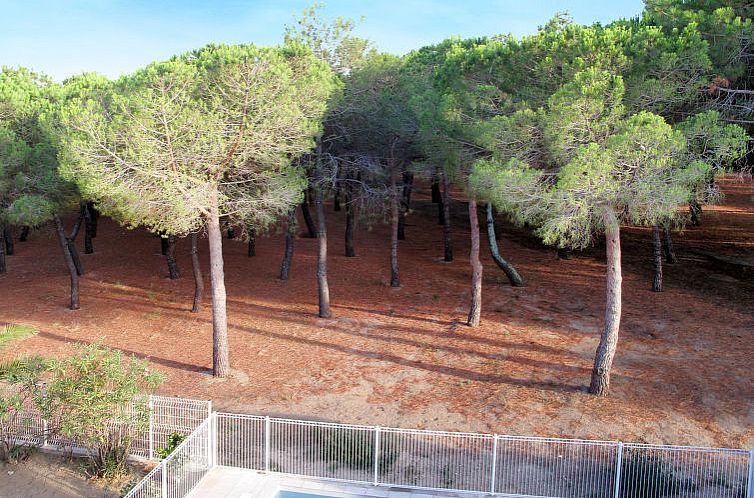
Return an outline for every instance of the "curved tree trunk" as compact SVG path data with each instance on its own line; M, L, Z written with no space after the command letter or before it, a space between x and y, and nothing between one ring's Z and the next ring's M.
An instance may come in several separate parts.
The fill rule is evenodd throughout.
M621 316L621 304L622 281L620 235L619 223L612 208L607 208L604 214L606 230L605 234L607 246L607 276L606 307L604 328L595 357L590 386L589 393L601 396L606 396L609 390L610 376L610 371L617 346Z
M91 216L91 237L96 238L97 236L98 222L100 215L99 211L95 207L93 202L89 202L87 205Z
M83 267L77 250L75 246L75 240L77 237L85 217L86 207L86 203L81 203L79 215L74 224L71 232L67 239L68 248L77 272L79 276L83 274Z
M296 217L296 208L294 207L288 212L287 227L285 241L285 247L283 260L281 265L280 278L282 280L288 280L290 272L294 250L294 240L297 228Z
M300 204L302 213L307 229L309 238L317 238L317 232L310 212L308 202L307 204L306 200Z
M696 201L692 201L689 205L690 217L690 221L693 226L699 226L701 223L702 206Z
M493 259L499 268L503 270L512 285L516 287L520 287L524 286L524 281L513 265L508 262L500 255L497 242L492 205L488 203L486 205L486 221L488 242Z
M677 262L677 258L675 254L672 239L670 227L666 225L664 228L664 248L663 246L666 262L669 264L673 264Z
M442 171L440 172L443 185L441 208L443 213L442 219L443 229L444 253L444 261L449 262L453 261L453 251L452 234L450 212L449 181L447 175Z
M177 263L175 255L176 245L176 236L171 234L167 238L167 247L166 256L167 264L169 272L169 277L171 280L180 279L180 272Z
M399 223L398 226L398 240L405 240L405 222L407 214L410 209L410 202L413 185L414 176L412 172L404 171L402 176L403 178L403 186L401 199Z
M471 296L471 303L467 323L470 327L475 327L479 325L481 316L482 298L482 285L483 267L480 258L480 233L478 219L476 200L471 199L468 206L471 234L471 240L470 261L472 269Z
M247 256L252 257L256 256L256 247L255 242L256 236L256 232L254 228L249 228L249 237L247 245Z
M318 241L317 266L318 299L319 309L319 317L324 318L331 318L329 288L327 276L327 232L322 189L317 189L315 200L318 222L318 231L317 235Z
M94 252L92 239L94 238L95 227L96 225L93 204L91 202L84 204L84 218L85 254L91 254Z
M13 231L10 225L4 225L2 230L3 234L6 255L10 256L14 254L14 246Z
M663 285L663 277L662 244L660 234L660 230L658 225L653 225L652 230L653 256L654 268L654 273L652 289L655 292L661 292Z
M210 198L210 210L208 218L208 232L210 259L210 273L212 300L213 353L213 375L217 377L226 377L230 374L226 298L226 292L224 280L224 266L222 248L222 234L220 224L217 191L214 191Z
M54 219L57 235L64 257L65 262L70 276L70 304L69 308L72 310L76 310L80 308L79 293L79 282L77 269L74 263L70 249L69 239L66 237L63 225L61 220L57 214L55 214Z
M351 186L348 182L344 187L346 221L345 234L345 257L355 257L354 239L353 241L354 233L354 225L355 223L354 208L352 204Z
M20 242L24 242L27 241L29 234L30 230L30 226L22 226L21 231L19 239Z
M204 283L200 263L198 245L198 233L195 232L190 235L191 241L191 255L193 278L194 276L195 289L192 309L191 313L196 313L201 312L204 288Z
M398 193L396 187L395 179L393 174L391 174L391 196L390 200L391 206L391 234L390 257L391 279L390 283L391 287L400 287L400 283L398 263L398 248L399 214L399 208Z

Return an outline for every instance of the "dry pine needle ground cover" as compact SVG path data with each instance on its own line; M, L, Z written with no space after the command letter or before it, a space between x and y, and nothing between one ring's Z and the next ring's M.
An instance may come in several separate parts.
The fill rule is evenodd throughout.
M465 326L470 284L468 226L465 205L454 201L455 262L442 263L442 232L426 191L418 190L399 252L402 288L389 288L389 227L359 227L356 236L357 258L343 257L343 212L328 211L330 246L329 270L334 319L316 318L315 239L297 238L290 282L276 279L283 248L282 233L258 238L256 258L247 258L245 243L225 241L232 378L223 381L210 377L211 339L209 299L200 315L189 313L193 289L187 240L179 241L178 252L183 279L170 282L158 240L143 231L130 231L102 218L93 256L81 254L86 272L81 282L82 310L66 311L68 280L56 240L46 232L35 233L8 258L8 273L0 277L0 322L32 324L41 332L6 349L5 358L31 352L57 356L69 353L75 341L96 341L149 359L168 376L160 393L214 400L217 409L390 426L701 445L754 447L753 329L754 276L727 260L754 258L754 188L751 181L726 180L724 205L706 210L702 224L674 237L680 263L665 268L665 293L651 293L651 247L648 229L624 230L624 316L609 398L596 398L585 393L601 327L604 302L604 248L600 246L562 261L524 230L500 223L500 249L528 280L526 288L511 288L482 245L485 266L482 326L475 330ZM207 268L206 240L201 250Z

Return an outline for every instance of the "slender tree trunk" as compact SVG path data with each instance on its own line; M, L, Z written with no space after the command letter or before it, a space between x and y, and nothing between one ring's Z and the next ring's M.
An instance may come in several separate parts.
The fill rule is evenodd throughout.
M294 240L297 228L296 217L296 208L294 207L288 212L287 227L285 241L285 247L283 260L281 265L280 276L280 280L288 280L290 272L294 250Z
M30 226L23 226L21 229L20 238L19 236L19 241L23 242L27 241L29 234L30 230Z
M99 211L95 207L93 202L88 202L88 206L91 216L91 237L96 238L97 236L98 222L100 215Z
M310 212L308 203L305 201L301 203L301 208L304 220L307 227L308 233L308 238L317 238L317 232Z
M432 203L439 204L442 202L442 196L440 186L440 177L437 171L438 169L437 167L432 175L431 180L431 199Z
M595 357L590 386L589 393L601 396L606 396L609 390L610 376L610 371L617 346L621 316L621 304L622 281L620 235L619 223L612 208L608 207L604 214L606 230L605 234L607 246L607 288L605 320L604 328Z
M210 257L210 273L212 301L213 351L213 375L217 377L227 377L230 372L226 300L226 292L224 278L224 266L222 248L222 234L220 224L217 191L214 191L210 199L210 212L208 218L208 233Z
M699 226L701 222L702 207L698 202L694 201L689 203L690 219L692 226Z
M655 292L661 292L663 285L663 277L662 244L660 234L660 230L658 225L654 225L652 228L653 256L654 266L654 273L652 289Z
M449 182L447 175L442 171L440 172L443 185L442 198L441 206L443 211L442 221L443 227L444 253L444 261L449 262L453 261L453 248L450 209Z
M471 303L467 323L470 327L477 327L480 323L482 303L482 288L483 266L480 259L480 234L476 200L470 199L468 207L471 232L471 240L470 261L472 269L471 294Z
M5 247L5 251L8 256L14 255L14 246L13 231L10 225L3 225L3 235Z
M252 257L256 256L256 244L255 246L256 238L256 233L255 229L251 228L249 230L249 237L247 251L247 256Z
M165 237L163 232L158 235L160 236L161 250L161 255L166 256L168 251L168 241L166 235Z
M83 213L84 211L84 243L85 247L84 254L91 254L94 252L93 249L92 237L93 229L93 220L92 209L90 205L92 203L88 203L84 205Z
M180 272L177 263L175 255L176 245L176 235L169 234L167 238L167 247L166 256L167 264L169 272L169 277L171 280L180 279Z
M5 244L0 240L0 274L6 273L7 271L6 261ZM4 230L4 224L0 223L0 230Z
M677 258L675 254L672 239L670 227L666 225L664 227L664 249L665 259L668 264L674 264L677 262Z
M399 223L398 226L398 240L405 240L405 222L407 214L410 209L410 201L413 185L413 180L414 176L412 172L404 171L402 176L403 178L403 186L401 199Z
M69 239L66 237L63 225L61 220L57 214L54 214L54 221L58 238L64 257L65 262L70 276L70 304L69 308L72 310L76 310L80 308L79 293L79 275L70 251Z
M335 183L333 191L333 205L334 211L341 211L341 201L340 203L341 191L342 186L341 183L340 178L336 177Z
M486 205L486 221L488 242L493 259L500 269L504 271L512 286L519 287L524 286L524 281L513 265L508 262L500 255L497 242L492 205L488 203Z
M394 174L391 173L391 234L390 257L391 279L390 283L391 287L400 287L400 283L398 261L399 220L399 203Z
M204 288L204 282L200 264L198 244L198 232L193 232L190 237L191 239L191 252L192 270L194 278L195 288L192 311L192 313L196 313L201 312Z
M355 224L354 208L352 204L351 185L347 183L344 187L346 221L345 234L345 257L355 257L354 240L353 242L354 232L354 222Z
M77 275L81 276L83 273L83 267L77 250L75 244L75 240L72 238L68 238L67 241L68 249L75 267Z
M324 318L331 318L329 288L327 276L327 232L322 190L318 188L316 193L315 202L318 221L318 231L317 236L318 240L317 269L318 294L319 308L319 317Z

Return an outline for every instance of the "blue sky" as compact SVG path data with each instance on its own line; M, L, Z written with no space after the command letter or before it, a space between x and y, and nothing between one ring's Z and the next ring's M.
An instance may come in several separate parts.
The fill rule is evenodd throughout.
M166 0L0 0L0 10L4 18L0 32L0 65L14 66L23 65L48 74L59 81L71 75L86 71L96 71L111 77L130 72L155 60L161 60L211 42L273 44L280 43L286 25L307 6L311 4L311 0ZM568 11L577 22L588 24L597 21L605 23L620 17L631 17L640 13L643 7L641 0L465 0L329 0L323 12L325 17L342 16L365 20L357 26L356 34L373 40L379 49L400 54L454 35L465 37L509 33L519 36L534 32L558 11Z

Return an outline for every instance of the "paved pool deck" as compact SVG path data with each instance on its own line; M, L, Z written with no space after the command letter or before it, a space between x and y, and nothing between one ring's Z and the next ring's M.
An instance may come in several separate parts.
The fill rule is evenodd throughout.
M381 498L431 498L436 497L447 498L462 497L466 498L485 496L481 493L456 493L373 486L327 481L274 474L267 474L257 471L219 466L213 468L190 494L189 498L274 498L280 490L342 498L376 497Z

